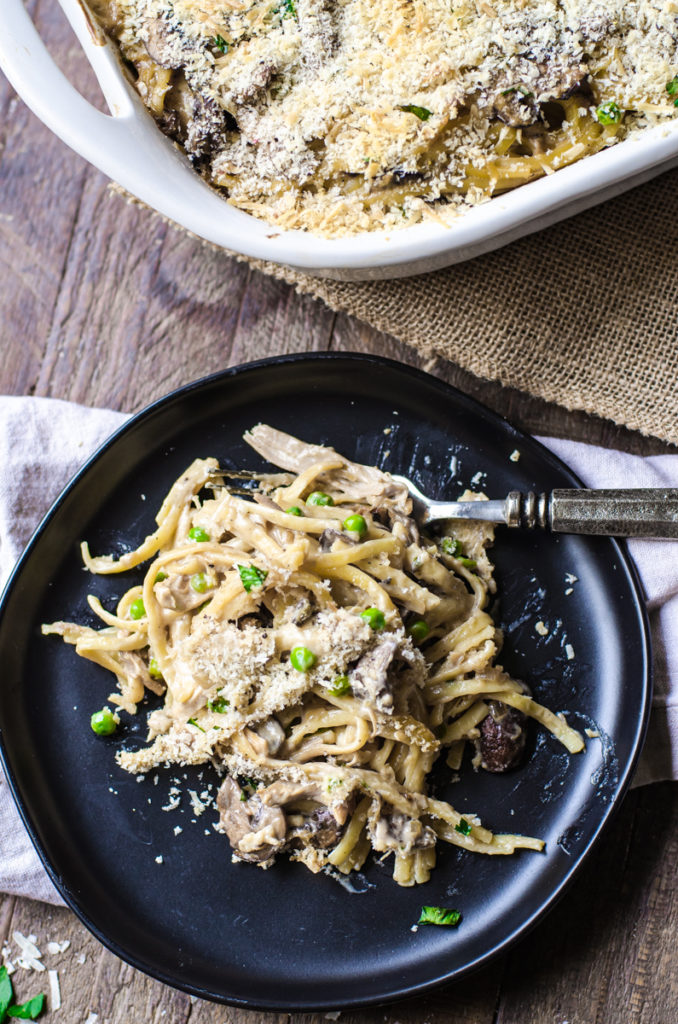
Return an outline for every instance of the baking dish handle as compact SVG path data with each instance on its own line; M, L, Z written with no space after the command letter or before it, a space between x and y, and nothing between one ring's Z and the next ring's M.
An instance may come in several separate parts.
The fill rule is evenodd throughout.
M194 173L172 143L161 132L148 132L149 114L135 90L122 72L117 53L81 0L58 0L68 19L97 78L111 113L103 113L81 96L56 64L44 44L21 0L0 0L0 66L17 92L35 114L69 146L144 202L154 205L153 182L163 178L177 187L185 185L187 176L193 179Z
M134 103L121 78L119 69L114 66L115 57L100 30L84 7L76 0L63 0L62 6L92 66L113 116L101 112L81 96L58 67L47 50L21 0L2 0L2 12L0 16L0 65L14 88L36 115L51 129L86 158L101 157L100 140L104 132L110 141L112 134L119 145L123 136L129 136L128 126L118 122L135 118Z

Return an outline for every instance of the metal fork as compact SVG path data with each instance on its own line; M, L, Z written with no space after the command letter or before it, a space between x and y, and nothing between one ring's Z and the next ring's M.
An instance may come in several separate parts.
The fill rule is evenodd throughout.
M558 489L542 493L511 491L505 499L483 501L441 501L428 498L406 477L391 473L394 480L406 486L412 498L414 517L421 526L440 520L459 519L483 521L530 529L538 527L561 533L635 537L678 538L678 488L641 489Z

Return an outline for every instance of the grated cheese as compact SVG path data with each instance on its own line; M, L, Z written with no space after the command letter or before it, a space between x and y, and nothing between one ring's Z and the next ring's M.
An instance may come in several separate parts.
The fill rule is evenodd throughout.
M61 1008L61 996L59 980L57 971L50 969L49 972L50 996L50 1008L53 1013Z
M140 74L136 87L164 129L183 144L205 177L228 192L229 202L281 228L297 227L332 236L379 228L398 228L432 216L447 224L458 215L459 206L482 202L494 193L552 171L676 113L665 86L678 71L678 20L674 3L663 0L454 0L250 0L94 0L95 10ZM544 105L556 100L565 104L565 123L550 124ZM597 112L602 104L614 104L620 119L601 119Z

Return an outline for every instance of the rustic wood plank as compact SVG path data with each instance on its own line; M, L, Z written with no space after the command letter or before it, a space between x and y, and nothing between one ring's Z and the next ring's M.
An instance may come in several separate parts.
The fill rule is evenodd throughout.
M283 282L278 281L252 270L247 291L243 301L240 318L230 359L231 365L284 353L298 353L306 351L322 351L328 349L336 315L318 300L299 294Z
M646 787L630 793L607 834L562 902L536 930L509 954L497 1024L520 1024L532 1020L558 1024L566 1019L571 1024L651 1024L671 1024L678 1019L678 987L675 974L675 939L678 921L675 890L675 860L678 844L678 788L673 782Z
M3 83L2 102L7 113L2 119L2 144L0 154L0 273L4 281L0 296L0 322L3 326L3 348L12 354L2 379L3 389L19 393L31 393L41 360L42 340L47 332L63 273L72 226L80 201L81 183L87 167L40 123ZM70 33L61 14L55 16L48 3L36 19L54 52L65 54L72 45Z

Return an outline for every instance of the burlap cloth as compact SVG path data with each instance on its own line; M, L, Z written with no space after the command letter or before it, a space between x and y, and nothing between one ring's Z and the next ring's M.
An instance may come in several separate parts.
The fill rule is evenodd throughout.
M408 279L380 282L344 283L318 278L273 264L250 261L255 267L295 285L299 291L318 297L334 310L347 312L427 353L438 354L480 377L491 379L563 406L595 414L678 444L678 171L672 171L611 201L495 252L445 270Z

